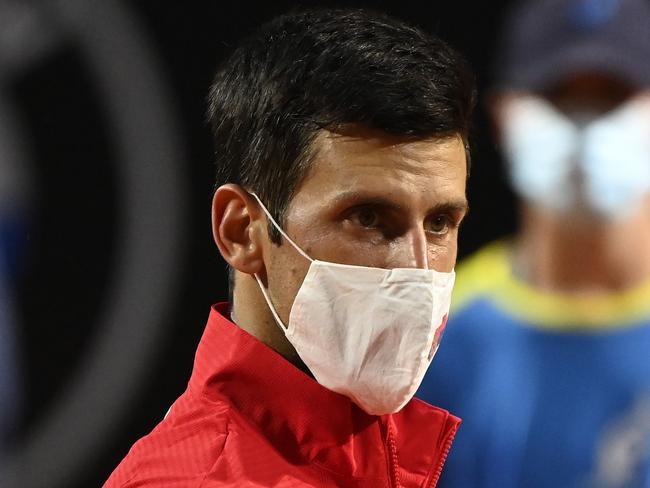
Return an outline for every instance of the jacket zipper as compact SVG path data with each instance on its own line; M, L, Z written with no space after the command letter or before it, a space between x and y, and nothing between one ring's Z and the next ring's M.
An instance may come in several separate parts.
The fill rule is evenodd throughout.
M397 450L390 426L390 422L386 421L385 425L386 429L386 442L388 454L387 459L389 467L389 481L392 488L401 488L398 469L398 461Z
M439 460L438 464L432 474L433 474L431 480L427 486L430 488L435 488L438 482L448 455L452 444L458 429L458 424L451 429L444 442L442 451Z

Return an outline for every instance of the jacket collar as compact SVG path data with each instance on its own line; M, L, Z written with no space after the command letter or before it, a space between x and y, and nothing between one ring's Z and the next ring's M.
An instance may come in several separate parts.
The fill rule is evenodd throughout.
M404 476L427 477L441 465L460 420L443 410L414 398L397 414L378 416L368 415L346 397L327 389L294 366L283 357L229 320L229 307L227 303L221 303L212 307L206 328L198 348L190 384L191 389L212 400L225 402L255 426L287 459L297 463L308 462L318 464L342 476L360 478L386 478L391 471L391 464L398 464Z

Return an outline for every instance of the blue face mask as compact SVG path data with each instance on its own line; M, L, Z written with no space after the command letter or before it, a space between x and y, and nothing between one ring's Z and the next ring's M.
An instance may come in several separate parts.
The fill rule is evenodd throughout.
M587 114L564 115L543 99L531 96L518 98L509 103L503 112L504 146L510 170L509 175L515 191L523 198L558 214L567 214L580 204L595 214L612 220L624 218L637 208L643 199L650 191L650 97L639 97L604 116L598 117Z

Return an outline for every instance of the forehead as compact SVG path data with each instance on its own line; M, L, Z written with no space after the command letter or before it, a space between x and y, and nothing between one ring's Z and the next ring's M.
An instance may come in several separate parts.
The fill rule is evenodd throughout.
M611 74L596 72L581 72L559 82L544 93L547 98L561 109L578 107L593 108L604 112L612 109L623 103L634 94L635 88L629 83Z
M429 198L446 197L457 199L464 198L467 164L464 142L460 136L412 140L367 130L360 130L353 133L341 134L322 130L313 145L314 155L310 170L297 192L325 197L329 194L345 191L369 191L387 196L393 194L403 196L420 194Z

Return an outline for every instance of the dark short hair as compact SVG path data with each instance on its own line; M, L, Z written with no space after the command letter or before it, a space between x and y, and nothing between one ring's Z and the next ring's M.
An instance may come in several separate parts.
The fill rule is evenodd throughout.
M240 45L218 70L209 94L208 118L213 130L217 171L217 184L234 183L256 193L279 223L283 226L283 215L297 188L307 173L312 155L312 143L320 130L357 125L415 139L460 135L468 148L467 142L475 96L474 77L464 59L444 42L416 28L381 14L360 10L332 10L307 11L280 16L264 25ZM281 243L280 234L271 225L268 232L274 242Z

